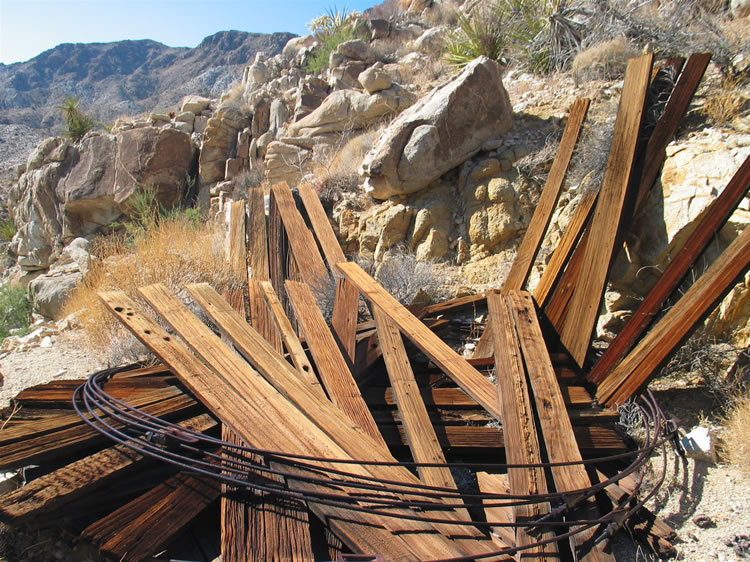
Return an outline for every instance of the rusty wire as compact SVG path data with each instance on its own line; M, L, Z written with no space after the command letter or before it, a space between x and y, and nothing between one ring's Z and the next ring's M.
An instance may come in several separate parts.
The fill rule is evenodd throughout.
M637 450L578 462L523 464L495 463L425 463L324 458L236 445L212 436L193 431L146 413L108 394L102 385L124 368L95 372L75 391L73 402L76 412L89 426L111 439L143 455L167 462L189 473L218 480L234 489L256 490L285 498L307 501L353 511L362 511L377 515L437 524L466 525L464 520L429 515L429 512L447 512L461 508L506 507L549 502L551 511L537 519L523 522L491 521L473 521L472 525L485 528L494 527L569 529L553 538L518 547L511 547L483 555L452 559L456 561L482 558L514 553L555 541L561 541L593 527L600 527L597 542L611 536L656 493L664 480L666 471L666 441L674 440L675 428L666 418L651 394L641 395L639 405L646 437L644 445ZM551 467L564 465L604 463L632 459L625 468L612 477L582 490L536 494L510 494L464 493L455 489L382 479L345 470L335 466L401 466L412 470L419 467L455 467L497 471L512 468ZM596 493L638 470L639 474L633 490L626 495L612 511L596 519L573 518L575 508ZM663 458L661 475L649 492L637 502L636 497L642 486L644 465L657 449Z

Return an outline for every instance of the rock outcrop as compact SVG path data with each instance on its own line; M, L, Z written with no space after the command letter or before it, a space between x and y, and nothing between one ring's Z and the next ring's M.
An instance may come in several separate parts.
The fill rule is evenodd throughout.
M365 190L372 198L381 199L417 192L476 153L485 141L497 138L511 128L512 112L508 95L502 83L500 65L485 57L480 57L468 65L460 75L415 104L392 122L381 138L367 155L359 171L365 179Z

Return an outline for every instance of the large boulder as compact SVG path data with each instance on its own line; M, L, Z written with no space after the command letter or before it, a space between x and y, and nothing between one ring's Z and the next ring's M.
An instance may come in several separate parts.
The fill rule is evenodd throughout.
M199 159L199 182L201 186L206 186L224 179L226 164L226 160L234 156L234 152L236 148L238 132L249 125L249 117L243 114L238 107L233 104L227 104L218 108L215 115L208 119L202 138L202 144Z
M381 199L417 192L476 153L487 140L498 138L510 129L512 122L512 109L507 92L503 86L500 65L486 57L480 57L467 66L461 74L411 107L394 120L366 157L359 171L365 178L365 190L372 198Z
M379 91L372 95L354 90L343 90L337 91L327 96L321 105L311 113L288 127L288 136L305 136L309 137L338 132L361 129L383 117L399 113L412 104L416 99L413 93L394 83L390 88Z
M56 190L59 181L78 152L63 138L52 138L43 141L30 157L26 170L11 188L8 195L8 206L17 229L9 247L9 253L16 258L18 265L25 271L38 271L48 268L55 253L60 248L63 220L61 205Z
M116 136L102 135L87 138L81 143L78 159L57 187L57 196L63 204L66 221L64 239L93 234L100 231L119 217L123 213L128 214L131 209L132 196L144 188L152 188L159 203L167 207L172 206L182 198L193 151L190 135L172 128L144 127L125 131Z

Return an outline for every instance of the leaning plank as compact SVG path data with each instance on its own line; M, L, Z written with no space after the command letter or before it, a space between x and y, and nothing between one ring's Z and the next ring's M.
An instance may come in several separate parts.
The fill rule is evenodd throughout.
M330 399L360 427L375 440L385 444L374 420L352 376L348 366L321 313L313 295L305 284L287 281L286 286L287 292L305 336L321 379Z
M348 281L338 278L333 310L332 327L338 341L350 362L354 361L356 329L359 293ZM322 250L330 269L335 272L335 264L347 260L340 245L318 196L310 184L305 183L298 186L299 194L308 216L313 230Z
M293 195L287 184L281 183L273 186L272 191L296 262L303 281L312 287L318 287L328 279L329 274L318 250L317 244L296 207Z
M148 290L141 290L170 322L178 321L177 329L181 336L213 366L214 372L178 343L153 321L138 312L133 301L121 292L104 293L100 296L110 310L146 345L162 358L193 392L226 424L231 426L247 444L269 450L292 451L297 453L321 457L343 459L351 458L322 431L281 396L248 365L241 360L179 302L162 287L155 286ZM443 556L459 556L463 552L433 533L406 538L386 534L381 536L380 552L388 558L423 557L431 549ZM338 509L337 514L341 519L329 522L351 549L369 548L369 544L357 534L358 526L348 522L363 519L378 528L391 521L371 514L350 514L344 509ZM360 466L322 462L320 466L340 469L365 476L372 475ZM324 518L332 513L318 504L310 503L311 509ZM415 522L412 528L421 526Z
M511 493L509 485L507 474L492 474L485 472L476 472L478 488L482 494L488 494L507 495ZM492 507L484 507L487 522L496 522L512 524L515 520L513 506L502 506L496 505ZM504 526L495 526L490 529L508 544L515 546L515 533L512 527ZM499 499L490 499L486 502L496 504L501 503Z
M294 404L323 431L343 447L354 457L392 462L393 458L389 451L378 441L373 439L352 422L337 408L332 403L317 396L300 380L295 371L284 359L269 348L266 342L231 309L211 287L206 284L188 285L188 290L193 298L232 341L242 356L260 372L266 380ZM384 466L374 466L370 468L380 478L417 484L419 480L410 472L402 467ZM475 529L462 526L451 529L450 534L479 538ZM451 512L440 513L445 518L451 518ZM472 545L461 544L465 548L473 548ZM480 544L477 548L485 547Z
M709 268L685 293L680 299L656 324L599 386L596 396L602 404L609 406L620 405L632 397L648 381L658 368L673 352L731 288L736 279L747 271L750 266L750 227L747 227L714 262Z
M570 220L564 233L545 268L533 294L536 301L543 310L546 306L549 297L563 272L564 268L577 244L592 213L598 196L598 191L588 190L582 196Z
M246 212L245 201L240 200L232 202L229 208L229 230L227 238L227 253L231 270L240 280L243 290L248 282L248 270L246 240L246 223L247 217ZM241 302L243 313L247 316L244 298L241 293Z
M135 469L146 458L123 445L115 445L72 463L29 482L26 486L4 495L0 499L0 520L7 522L23 523L66 506L84 493L88 494L95 491L110 482L115 478ZM179 424L183 427L202 432L208 431L217 425L208 414L202 414Z
M512 291L508 296L511 305L523 356L531 386L549 463L581 463L582 458L549 357L537 317L534 303L529 293ZM591 487L591 481L582 463L551 467L551 471L557 492L571 494L565 499L570 506L575 506L582 499L577 492ZM577 558L584 560L615 560L612 556L604 552L606 542L594 545L596 528L589 528L571 536L570 541ZM577 505L577 510L584 513L587 518L598 518L598 511L592 497Z
M588 375L588 380L599 384L616 366L635 344L669 297L683 280L695 261L714 238L715 234L721 229L744 197L750 187L750 157L748 157L719 196L711 204L699 220L692 233L669 264L658 281Z
M599 200L589 228L590 233L589 242L586 246L581 275L572 296L566 321L560 334L561 340L578 364L582 365L588 350L606 283L606 279L617 238L619 224L633 167L653 58L651 53L631 60L627 69L607 167L599 196Z
M578 137L582 125L589 107L589 100L586 98L576 100L570 108L568 121L547 179L531 220L513 262L511 270L503 285L503 292L523 289L527 280L540 244L549 225Z
M645 202L648 193L657 178L665 157L665 149L675 136L679 125L705 72L711 57L710 53L700 53L691 55L681 73L662 115L657 122L648 142L646 150L646 157L636 199L635 208L637 212Z
M445 457L439 443L420 393L399 331L390 319L377 307L372 307L377 327L384 359L411 452L416 463L446 463ZM432 486L457 489L455 482L448 467L418 467L418 472L422 481L426 484Z
M501 419L501 414L497 399L496 387L445 343L396 300L380 285L362 270L356 263L339 263L339 269L359 290L367 298L397 324L402 333L418 347L459 386L497 419Z
M507 463L516 465L537 464L542 462L540 447L535 425L530 397L512 312L505 297L494 294L488 296L489 311L493 327L492 331L496 365L498 372L498 394L503 416L503 426ZM544 470L540 467L508 467L508 477L511 493L522 495L546 494L548 490ZM537 503L514 506L513 513L516 522L528 522L550 512L550 502ZM515 535L515 546L527 546L541 539L552 539L555 535L553 531L547 530L534 536L530 535L525 527L517 527ZM552 543L525 550L524 555L533 555L542 560L558 559L557 543Z
M99 546L101 552L123 562L142 560L155 555L170 542L172 538L220 496L220 487L217 481L179 473L98 521L88 527L81 533L81 537L91 541Z
M310 388L314 390L324 398L326 397L322 387L304 350L270 282L260 282L260 286L267 301L270 310L280 332L285 346L295 366L300 373L300 376L306 381Z

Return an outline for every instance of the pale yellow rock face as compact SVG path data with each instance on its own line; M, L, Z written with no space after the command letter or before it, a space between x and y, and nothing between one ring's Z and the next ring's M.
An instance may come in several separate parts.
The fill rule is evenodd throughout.
M750 135L723 133L717 130L709 130L700 135L669 145L660 183L652 190L643 212L635 220L624 250L616 258L611 275L610 293L605 301L606 311L599 323L600 331L607 327L616 332L627 317L622 310L632 310L637 304L637 300L646 295L679 249L696 227L699 219L711 203L723 190L742 163L750 154ZM750 301L746 280L729 293L709 322L712 332L719 337L734 337L733 343L743 346L750 344ZM750 207L746 198L707 250L705 260L699 262L696 274L702 273L710 264L746 226L750 225Z

